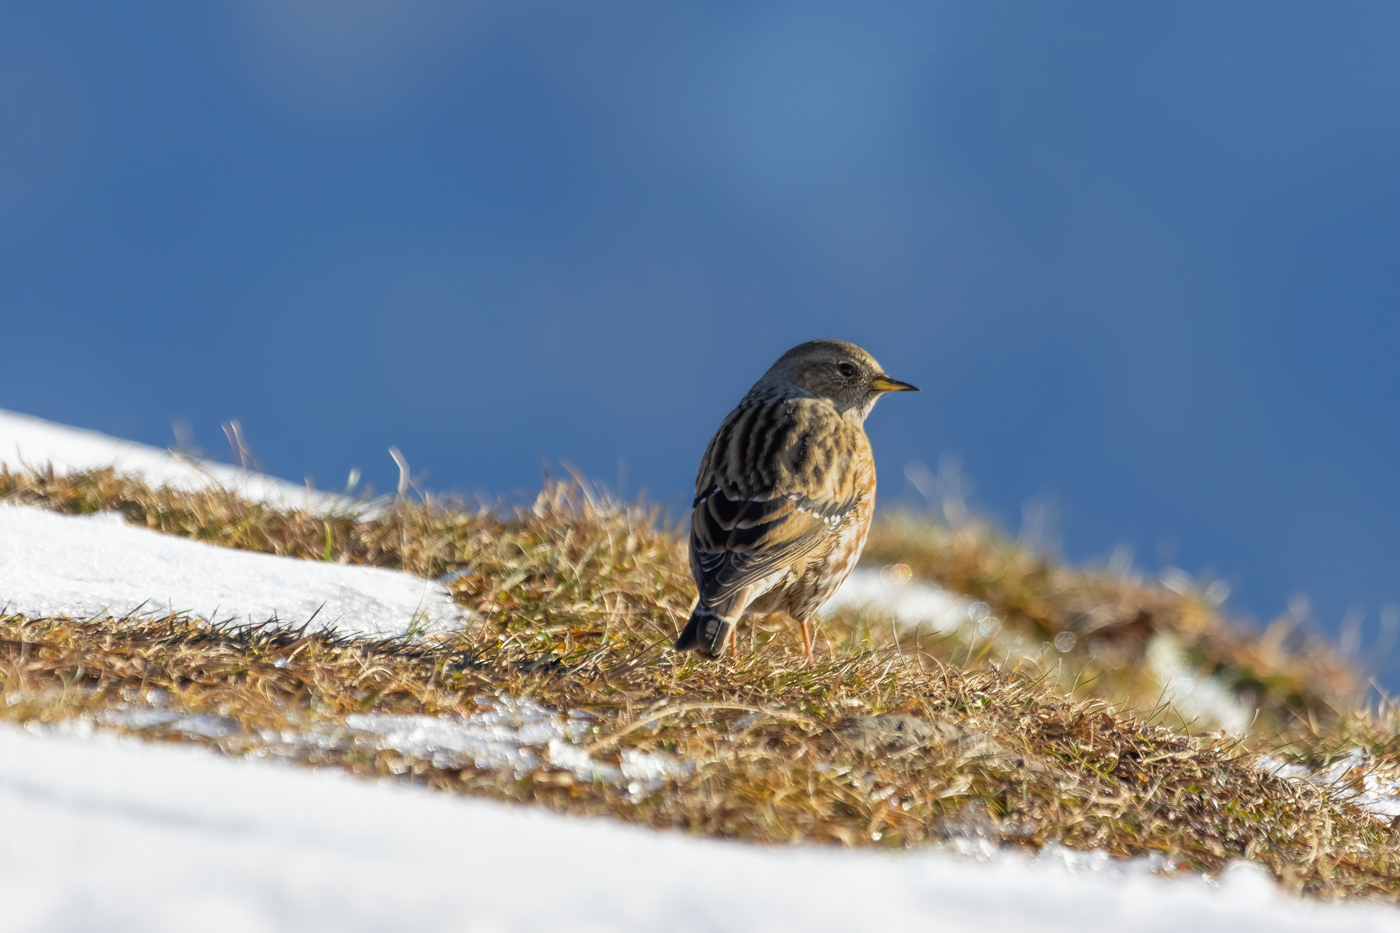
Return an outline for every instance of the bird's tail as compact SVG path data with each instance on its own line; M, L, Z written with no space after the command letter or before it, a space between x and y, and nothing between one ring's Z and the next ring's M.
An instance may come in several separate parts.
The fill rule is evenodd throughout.
M702 605L697 605L684 629L676 641L674 647L676 651L696 651L701 655L708 658L719 658L724 651L733 628L733 622L723 618L713 610Z

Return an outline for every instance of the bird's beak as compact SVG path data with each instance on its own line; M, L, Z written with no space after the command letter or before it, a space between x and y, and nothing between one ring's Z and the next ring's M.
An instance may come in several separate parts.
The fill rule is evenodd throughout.
M882 392L915 391L919 391L916 387L908 383L893 379L882 374L874 378L870 384L872 388Z

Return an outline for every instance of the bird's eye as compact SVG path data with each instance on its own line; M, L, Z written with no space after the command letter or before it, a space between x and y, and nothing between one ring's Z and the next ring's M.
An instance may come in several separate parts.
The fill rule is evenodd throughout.
M847 362L840 362L837 368L842 375L848 378L852 377L856 375L857 369L854 364Z

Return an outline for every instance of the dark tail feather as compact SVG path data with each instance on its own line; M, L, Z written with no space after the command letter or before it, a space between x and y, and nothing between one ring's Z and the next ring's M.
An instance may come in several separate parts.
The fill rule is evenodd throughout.
M693 612L686 626L676 641L674 647L678 651L696 651L704 657L715 658L720 656L726 645L732 625L710 609L697 607Z

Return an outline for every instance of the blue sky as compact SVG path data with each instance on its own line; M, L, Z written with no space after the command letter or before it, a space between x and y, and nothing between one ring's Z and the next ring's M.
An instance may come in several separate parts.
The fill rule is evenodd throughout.
M869 422L886 502L919 501L904 466L955 455L977 486L971 503L1017 531L1027 502L1050 503L1067 557L1098 561L1126 541L1145 571L1170 565L1231 580L1234 611L1267 620L1306 593L1317 629L1334 632L1348 609L1363 610L1362 650L1373 654L1382 606L1400 602L1400 439L1395 416L1400 348L1400 8L1383 4L710 4L706 5L233 0L220 4L7 4L0 12L0 313L6 321L0 406L164 446L181 420L210 454L228 457L219 423L237 417L268 472L338 488L352 466L383 490L397 475L385 448L397 444L433 489L511 495L538 487L541 461L568 461L610 482L625 459L628 488L680 503L709 433L753 380L788 346L820 336L856 340L923 393L885 400Z

